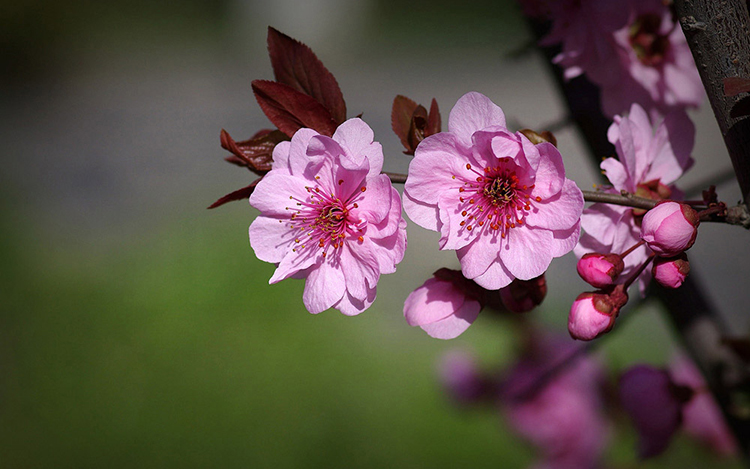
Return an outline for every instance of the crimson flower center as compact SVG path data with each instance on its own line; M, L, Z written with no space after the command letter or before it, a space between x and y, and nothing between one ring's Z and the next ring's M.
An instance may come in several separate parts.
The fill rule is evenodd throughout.
M629 41L631 46L635 52L637 57L644 65L651 66L657 66L662 63L670 45L668 36L659 33L661 22L661 17L654 14L646 14L638 17L630 27L629 36Z
M356 200L366 191L366 187L362 187L345 200L340 199L333 191L327 191L317 183L314 187L306 186L305 188L309 195L303 200L290 196L290 200L296 200L296 207L286 207L291 213L289 227L300 231L300 235L294 239L295 247L291 250L295 252L316 247L324 249L322 255L326 256L329 248L336 250L342 248L345 240L353 236L361 243L363 239L362 233L365 227L365 223L354 219L350 216L350 211L359 207ZM343 184L343 179L338 186Z
M458 208L463 219L459 224L459 235L474 231L478 235L485 232L499 234L504 239L510 230L525 223L525 218L531 209L531 202L542 200L538 197L532 198L531 193L534 188L534 184L523 184L522 179L526 179L523 171L508 159L500 159L497 167L488 167L480 171L473 169L470 163L465 166L467 171L453 177L459 177L465 181L462 186L458 188L460 194Z

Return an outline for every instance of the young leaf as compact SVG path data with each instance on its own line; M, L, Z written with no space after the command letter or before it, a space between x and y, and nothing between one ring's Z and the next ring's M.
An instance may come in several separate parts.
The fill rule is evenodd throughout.
M391 120L393 131L399 138L404 147L408 150L410 149L409 142L409 132L411 125L412 117L417 107L417 103L406 97L401 95L397 95L394 100L392 108Z
M297 130L304 127L313 129L324 135L332 136L338 126L327 109L312 97L302 93L284 84L263 80L253 80L252 89L261 108L270 121L278 127L278 129L291 138Z
M269 26L268 31L268 46L270 58L276 81L289 86L295 90L313 97L327 109L337 125L346 120L346 107L342 92L335 78L326 68L309 47Z
M438 106L437 102L434 97L431 103L427 125L425 132L425 137L441 132L441 117Z
M250 185L235 191L222 197L208 207L208 209L212 209L220 206L231 201L241 200L249 198L257 184L262 178L258 178L250 184Z
M234 157L229 157L225 159L231 163L247 167L252 171L259 175L263 175L271 169L272 158L273 150L278 143L284 140L288 140L287 136L279 130L263 130L257 133L250 139L236 143L227 132L222 129L221 134L221 147L233 153Z

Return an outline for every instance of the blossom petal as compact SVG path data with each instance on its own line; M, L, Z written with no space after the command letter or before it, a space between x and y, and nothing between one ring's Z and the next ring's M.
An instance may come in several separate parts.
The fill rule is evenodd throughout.
M616 158L610 157L605 159L601 162L600 167L604 172L607 178L615 189L618 191L624 190L630 192L635 192L636 188L636 184L632 181L626 167Z
M403 200L403 208L410 220L423 228L434 231L439 231L440 227L442 224L439 219L439 210L436 205L430 205L417 201L409 196L408 192L405 189Z
M383 161L383 155L381 143L374 142L374 134L371 128L365 122L358 118L352 118L341 124L337 129L332 138L342 146L353 160L358 161L362 158L368 159L369 165L369 171L368 176L372 177L380 173L382 169Z
M357 203L358 208L353 210L354 213L367 219L368 222L376 224L384 220L392 211L392 205L393 201L392 192L395 191L388 176L384 174L380 174L374 177L369 178L361 186L348 201L351 203ZM400 218L400 207L398 207L398 215ZM365 189L363 192L361 188Z
M560 192L566 180L564 167L562 157L556 147L550 143L545 142L535 145L531 144L537 149L540 156L538 162L535 179L535 188L532 193L533 196L538 196L545 200L552 197ZM530 151L524 143L524 150L528 157ZM533 168L533 163L529 161Z
M342 271L334 267L329 262L325 262L311 271L307 278L303 295L303 302L310 313L317 314L330 308L341 299L346 290L344 276Z
M499 261L499 254L501 242L500 236L492 236L488 234L484 234L471 243L471 244L457 250L457 254L461 267L463 275L469 279L473 279L485 273L491 264Z
M273 169L287 170L284 172L298 176L302 174L309 163L310 159L307 155L307 149L310 139L319 134L314 130L306 128L301 128L293 136L291 142L280 142L274 149L274 158ZM277 150L281 151L277 156ZM283 147L282 143L287 143Z
M423 203L436 205L441 192L447 190L460 187L464 181L456 177L464 172L468 156L457 148L454 136L448 133L440 133L428 137L420 143L415 152L415 156L410 165L407 180L403 190L413 199Z
M369 289L366 297L361 300L353 297L351 294L345 293L339 302L334 305L334 307L346 316L354 316L361 313L372 305L376 297L376 289L374 288Z
M510 284L515 278L501 262L493 262L484 273L473 279L473 281L485 289L496 290L503 288Z
M569 179L565 179L562 189L558 194L541 202L533 202L529 205L533 206L525 218L525 223L530 226L544 228L554 230L562 230L567 229L579 222L583 210L584 202L583 196L581 191L575 183Z
M455 135L460 145L464 148L470 148L472 144L472 136L475 132L490 126L499 126L506 127L506 123L504 114L501 108L496 105L487 97L477 92L469 92L460 98L450 112L448 126L449 132Z
M263 178L256 186L254 191L249 198L250 205L259 210L265 216L289 218L293 212L288 209L296 207L296 201L304 201L308 199L309 195L305 189L305 180L289 175L272 171L266 174Z
M465 296L459 292L449 283L432 277L410 294L405 301L404 308L405 319L410 326L421 326L435 322L445 318L457 311L465 303Z
M550 254L555 258L563 256L575 248L578 243L581 234L580 221L578 221L574 226L566 230L557 230L553 231L553 237L552 242L549 247Z
M477 318L481 310L481 306L477 301L471 300L467 300L455 313L433 323L421 325L420 327L432 337L440 339L452 339L462 334Z
M368 291L368 285L375 286L379 278L379 265L378 260L370 247L369 242L366 246L360 245L357 241L346 243L339 257L340 267L346 282L346 289L352 297L361 301L367 297Z
M289 225L289 221L261 216L259 216L252 223L249 228L249 239L256 256L259 259L266 262L277 263L281 262L284 256L291 251L291 244L294 244L296 232Z
M509 230L506 243L500 251L500 256L504 265L512 275L519 279L526 280L539 276L546 271L553 257L549 250L553 237L552 231L522 226Z
M313 266L317 262L318 256L316 252L308 247L308 249L301 249L295 252L290 252L285 255L277 267L272 276L269 280L269 284L273 284L288 278L305 278L296 275Z
M475 237L472 232L461 226L462 218L459 203L459 192L457 191L444 191L441 195L438 204L441 224L441 236L439 244L441 250L457 250L469 244Z

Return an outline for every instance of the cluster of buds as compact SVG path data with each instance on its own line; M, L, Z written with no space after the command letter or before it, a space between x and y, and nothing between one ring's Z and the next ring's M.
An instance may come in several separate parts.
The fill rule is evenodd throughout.
M664 200L644 214L641 225L641 241L621 254L588 253L581 257L577 265L577 271L583 280L601 290L583 293L576 298L571 309L568 323L569 331L572 337L579 340L591 340L611 330L619 311L628 302L627 289L653 259L652 274L655 280L664 287L675 288L681 286L689 272L690 266L684 251L688 249L694 244L700 219L699 214L688 205L668 200ZM617 283L624 268L623 258L644 243L652 253L636 272L623 282Z
M697 234L697 228L700 222L700 217L694 209L687 205L672 201L662 201L644 215L642 223L641 238L657 256L652 269L652 275L657 282L666 288L676 288L682 285L690 270L689 262L684 252L694 244Z

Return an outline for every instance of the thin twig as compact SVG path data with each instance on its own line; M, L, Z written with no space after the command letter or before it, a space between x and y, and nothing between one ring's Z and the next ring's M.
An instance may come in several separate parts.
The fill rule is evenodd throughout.
M588 202L594 202L605 203L643 209L649 210L655 206L658 202L658 201L641 197L625 192L619 194L615 193L607 193L599 191L583 191L584 200Z

